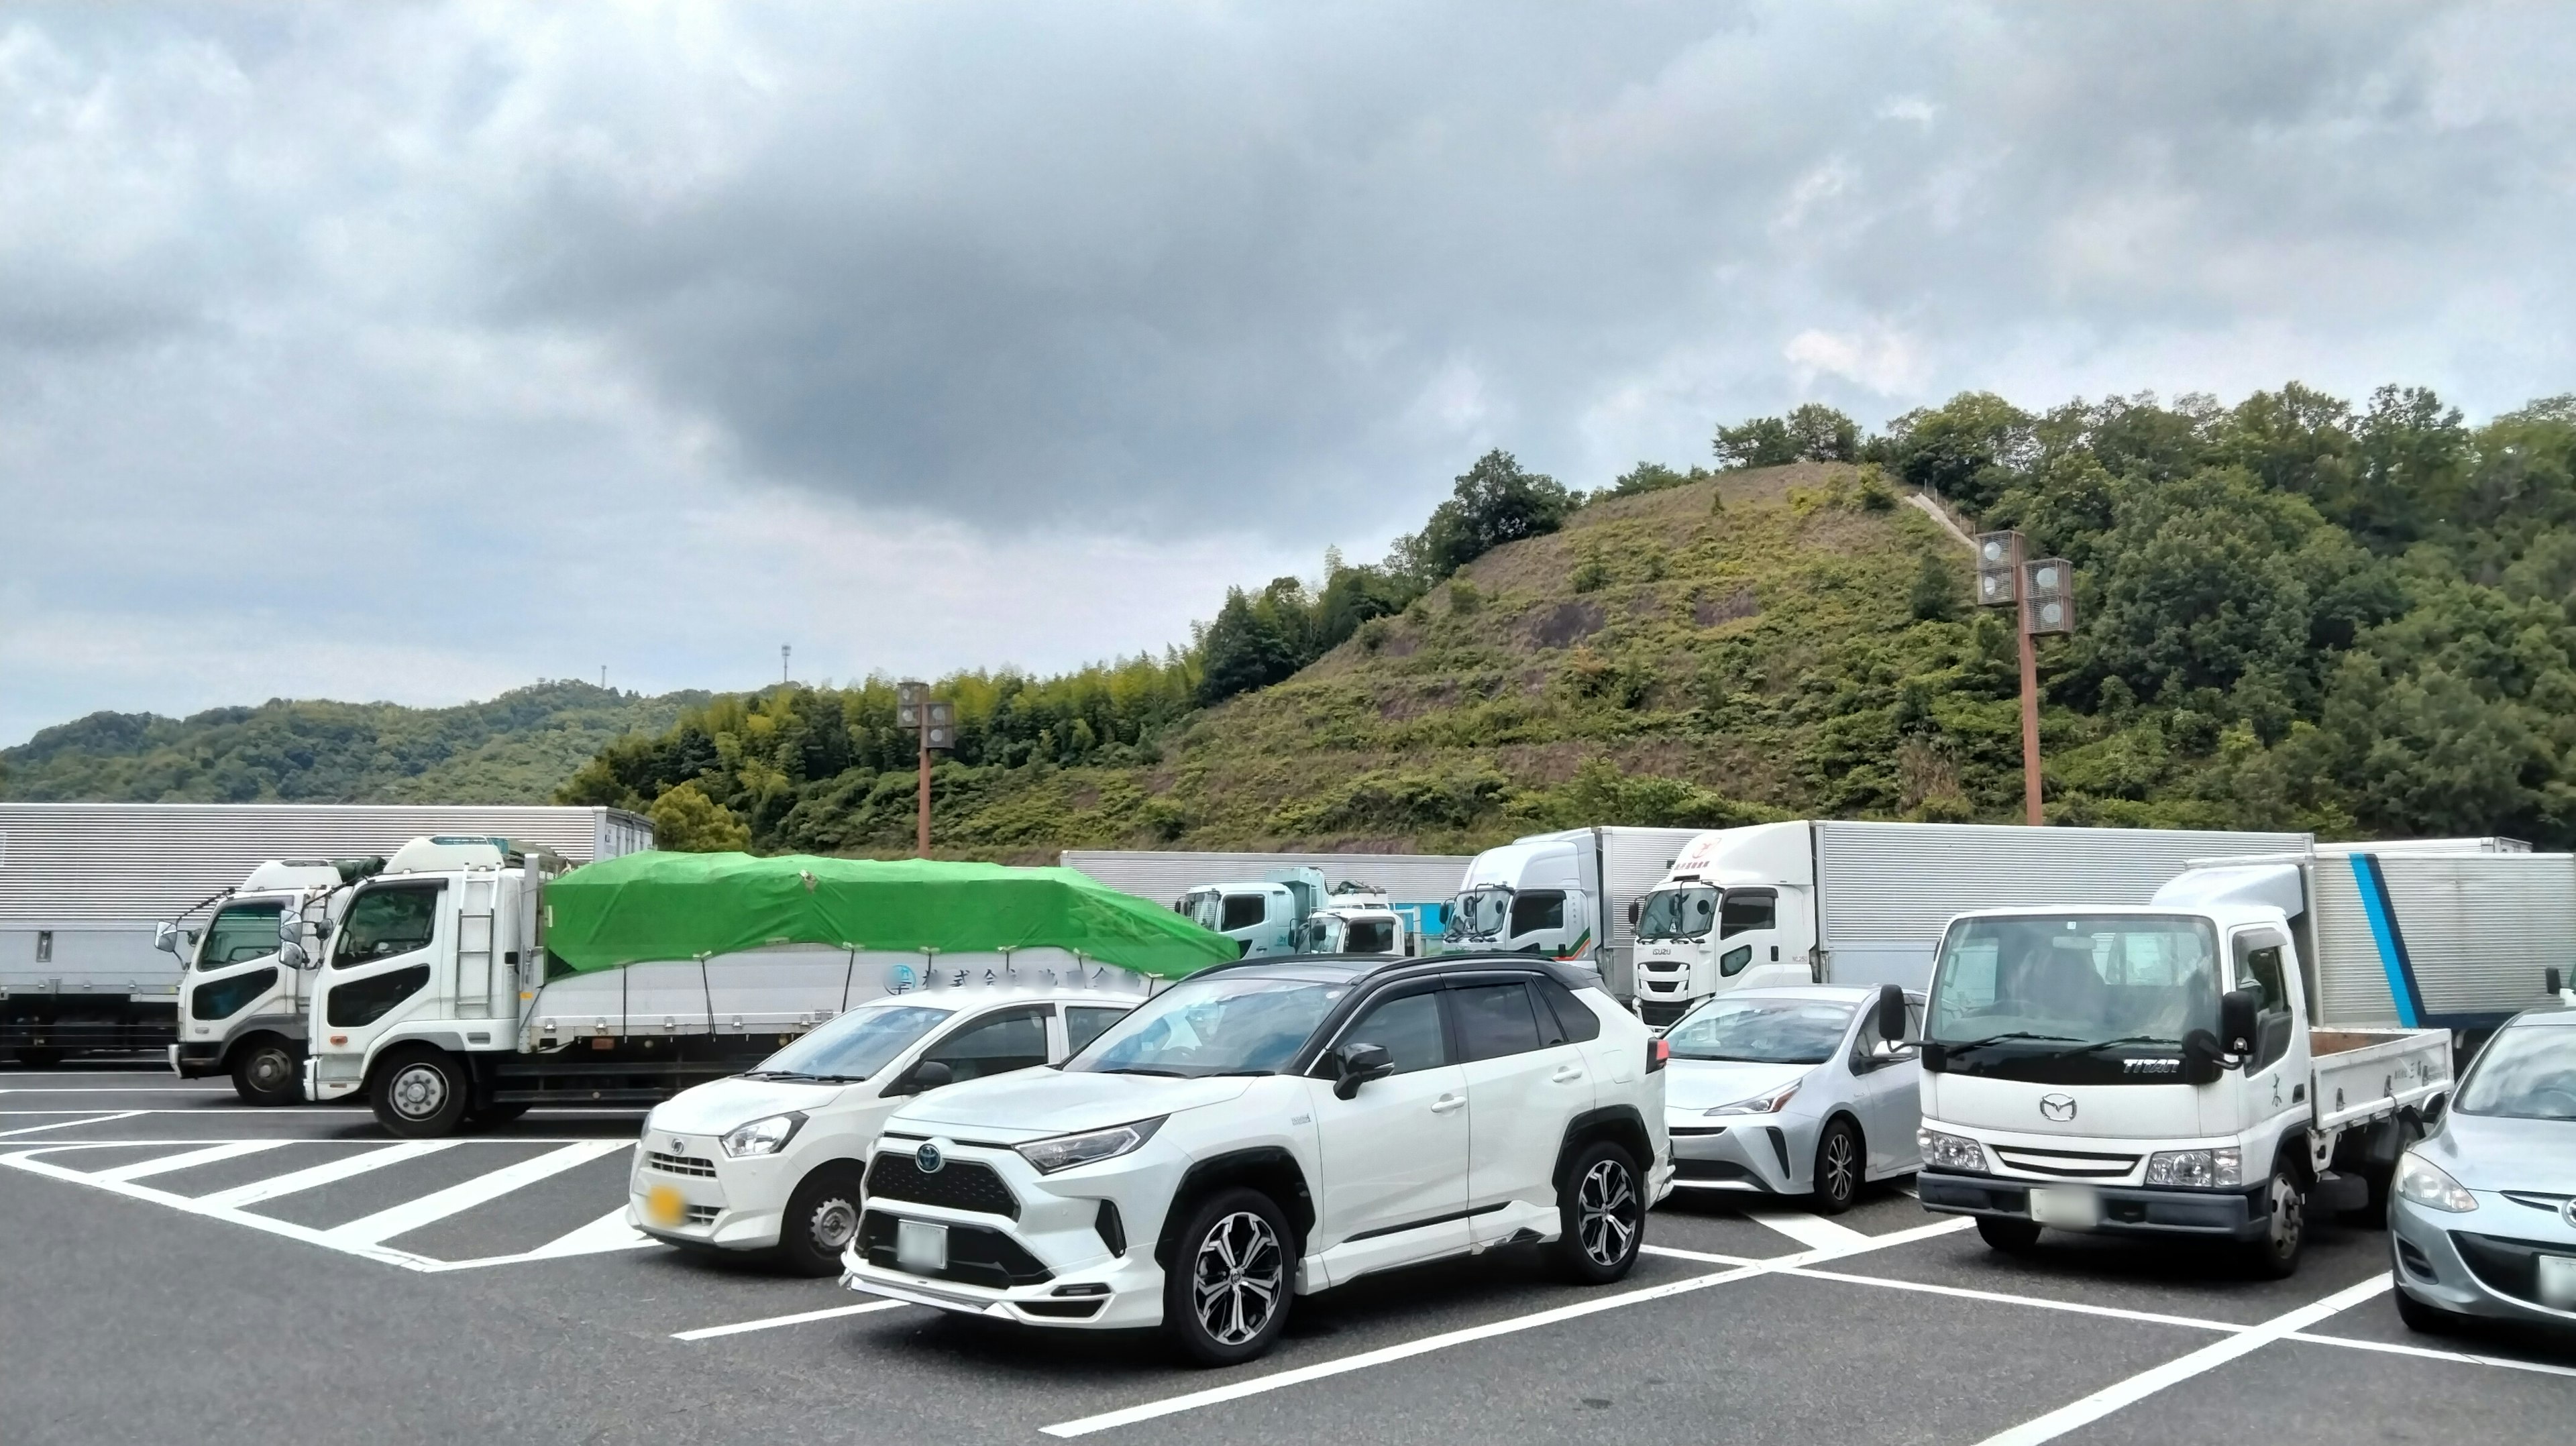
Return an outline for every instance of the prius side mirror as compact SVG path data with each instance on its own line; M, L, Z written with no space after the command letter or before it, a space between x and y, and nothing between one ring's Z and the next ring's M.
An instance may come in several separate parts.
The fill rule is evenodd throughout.
M1340 1076L1333 1089L1337 1097L1346 1100L1354 1098L1364 1083L1393 1074L1394 1070L1391 1054L1384 1046L1370 1043L1355 1043L1345 1046L1339 1053Z

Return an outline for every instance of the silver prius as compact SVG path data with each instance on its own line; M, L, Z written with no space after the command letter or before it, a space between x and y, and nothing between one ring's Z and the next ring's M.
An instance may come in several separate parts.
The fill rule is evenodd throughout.
M1816 985L1742 989L1709 1000L1673 1024L1664 1035L1671 1055L1666 1088L1666 1118L1676 1165L1675 1189L1810 1197L1815 1211L1833 1215L1849 1208L1864 1182L1916 1172L1920 1077L1916 1049L1903 1041L1919 1036L1923 996L1896 988Z
M2576 1328L2576 1006L2519 1014L2492 1037L2461 1081L2452 1106L2435 1132L2402 1155L2388 1204L2397 1312L2416 1331L2438 1332L2465 1314Z

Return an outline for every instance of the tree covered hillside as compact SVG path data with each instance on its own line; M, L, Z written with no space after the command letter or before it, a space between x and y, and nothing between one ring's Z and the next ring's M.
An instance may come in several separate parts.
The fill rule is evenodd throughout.
M1537 827L1577 823L1718 824L1795 814L2013 820L2020 804L2013 645L2004 622L1966 607L1967 550L1904 495L1927 492L1971 528L2017 526L2078 567L2079 634L2043 645L2049 813L2062 822L2313 828L2333 836L2508 833L2550 845L2576 844L2576 614L2576 401L2551 398L2473 428L2427 391L2384 389L2359 408L2295 385L2236 403L2123 397L2032 413L1986 393L1906 415L1872 438L1821 406L1718 430L1719 472L1646 463L1587 499L1492 453L1458 481L1457 496L1384 563L1234 594L1188 649L1050 679L978 672L946 681L963 712L959 751L937 768L937 840L943 851L1019 857L1097 844L1460 849ZM723 698L604 751L559 796L657 808L672 842L890 852L909 841L913 777L887 684Z
M210 710L184 719L102 712L42 731L23 746L0 751L0 798L14 801L543 803L580 764L622 734L670 728L685 708L706 704L711 694L686 692L650 699L566 679L518 689L481 703L438 709L298 700Z

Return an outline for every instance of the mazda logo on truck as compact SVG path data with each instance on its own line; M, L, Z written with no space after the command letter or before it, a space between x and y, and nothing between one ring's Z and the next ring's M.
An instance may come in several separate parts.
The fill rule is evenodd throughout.
M2044 1118L2057 1122L2071 1121L2077 1113L2077 1102L2073 1097L2063 1094L2053 1094L2042 1097L2039 1103L2039 1109Z

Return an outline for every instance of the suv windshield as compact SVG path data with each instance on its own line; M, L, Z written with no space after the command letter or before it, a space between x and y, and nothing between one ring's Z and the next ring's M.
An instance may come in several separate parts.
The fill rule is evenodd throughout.
M1502 930L1508 917L1513 890L1502 885L1489 885L1467 890L1456 896L1451 913L1451 937L1492 937Z
M2205 920L2182 916L2059 914L1961 920L1952 925L1938 955L1925 1036L1942 1049L1945 1070L2060 1082L2112 1081L2171 1083L2172 1075L2131 1075L2121 1064L2127 1050L2172 1056L2190 1031L2216 1029L2221 988L2215 932Z
M2521 1025L2499 1031L2478 1055L2460 1089L2455 1110L2463 1114L2531 1119L2576 1120L2576 1025Z
M872 1075L954 1012L947 1008L914 1004L880 1004L859 1007L815 1028L747 1073L756 1076L862 1080Z
M1647 896L1634 931L1638 939L1668 939L1698 937L1707 934L1716 915L1719 892L1714 886L1697 885L1654 891Z
M1672 1028L1665 1037L1674 1059L1811 1064L1828 1059L1839 1046L1856 1009L1854 1004L1812 999L1738 999L1722 999L1700 1009Z
M1306 979L1223 975L1176 985L1125 1016L1064 1066L1068 1072L1132 1073L1193 1077L1223 1074L1267 1074L1287 1066L1349 985Z

